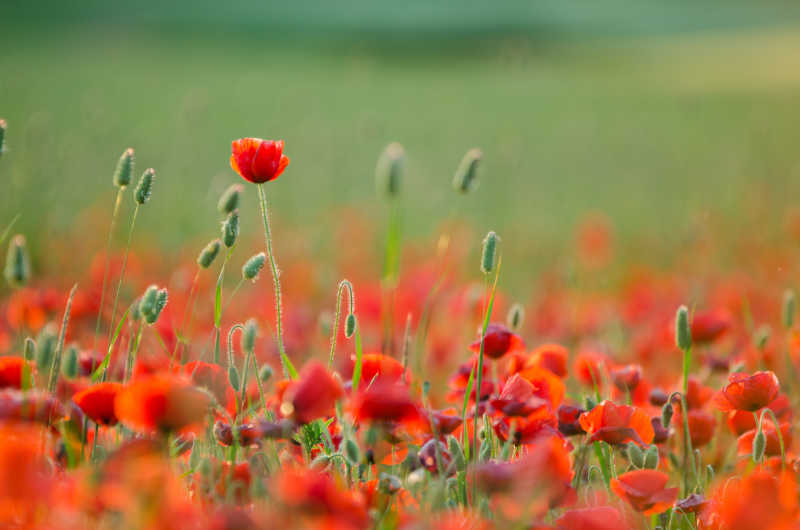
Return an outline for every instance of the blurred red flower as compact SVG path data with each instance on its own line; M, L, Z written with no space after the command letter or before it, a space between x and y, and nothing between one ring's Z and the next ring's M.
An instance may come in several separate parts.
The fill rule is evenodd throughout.
M630 471L621 475L617 478L611 480L610 485L613 492L631 505L633 509L648 515L662 513L671 507L677 498L678 488L665 488L670 477L665 473L650 469Z
M141 378L130 383L119 392L115 401L115 412L120 421L131 429L141 431L158 431L167 432L180 430L194 425L202 421L211 400L207 393L196 388L181 378L158 375Z
M123 384L112 382L103 382L91 386L79 392L73 396L73 400L84 413L94 422L101 425L112 426L118 424L118 418L115 412L115 400L118 394L123 389Z
M301 373L298 381L290 383L283 397L285 402L281 407L285 416L290 417L302 425L319 418L325 418L333 415L335 403L344 395L341 383L320 362L312 361L305 366Z
M610 401L604 401L590 411L582 414L579 419L580 425L587 433L591 434L590 441L604 441L612 445L624 444L632 441L640 445L648 445L653 441L654 432L649 415L639 408L625 405L618 405Z

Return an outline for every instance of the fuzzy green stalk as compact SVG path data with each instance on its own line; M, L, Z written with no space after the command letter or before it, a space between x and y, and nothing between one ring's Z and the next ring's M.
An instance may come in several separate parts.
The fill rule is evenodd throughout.
M220 365L220 330L222 311L222 285L226 266L232 254L235 244L228 249L219 272L216 289L214 305L214 350L213 359L215 364Z
M65 338L66 332L69 322L71 309L74 296L77 289L77 284L75 284L70 291L62 321L61 327L55 353L50 371L50 375L48 385L48 391L54 393L56 389L59 376L61 369L61 359Z
M236 331L244 332L245 328L243 324L237 323L230 328L227 337L227 349L228 365L229 381L234 389L234 391L240 390L236 386L235 382L244 389L245 386L241 380L237 381L238 377L238 371L236 370L233 352L233 337ZM242 393L243 398L239 405L240 411L243 407L244 401L244 393ZM234 417L234 426L235 424L236 417Z
M263 187L263 183L258 183L258 188L259 198L265 235L267 254L270 264L273 279L275 300L276 320L276 333L282 369L285 378L297 378L297 373L286 353L284 345L282 319L282 303L279 270L274 255L272 247L272 239L269 221L266 194Z
M108 340L110 342L114 329L116 311L123 282L133 234L140 205L141 204L137 202L133 212L123 257L119 280L117 286L112 307L111 318L110 322Z
M780 429L780 425L774 412L770 408L766 408L762 411L760 420L759 425L763 422L763 417L766 412L770 415L776 430L776 434L778 438L780 448L782 464L782 470L785 470L786 466L786 462L785 447L783 438L782 433Z
M110 254L114 230L120 207L122 197L125 187L123 186L118 188L112 214L106 245L106 249L104 263L104 271L101 291L101 295L95 327L92 350L95 350L101 322L102 318L102 313L105 299L106 287L110 270Z
M401 228L400 230L399 209L395 201L391 201L386 236L382 282L384 311L382 313L382 323L383 337L382 341L383 349L388 355L392 355L394 348L394 309L399 265Z
M336 297L336 305L334 321L331 331L330 348L328 367L329 371L332 368L334 359L341 313L341 303L345 289L348 294L348 315L354 315L355 311L354 291L351 282L346 279L342 279L338 286Z
M124 383L127 383L132 375L136 356L141 340L144 324L144 322L140 322L136 331L136 332L131 335L131 339L129 345L125 371L124 376Z

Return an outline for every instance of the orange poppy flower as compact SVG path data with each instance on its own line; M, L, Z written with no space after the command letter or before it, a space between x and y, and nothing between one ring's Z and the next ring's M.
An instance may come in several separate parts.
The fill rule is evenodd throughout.
M640 445L648 445L653 441L654 433L650 417L641 409L625 405L618 405L610 401L604 401L590 411L581 415L579 419L580 425L587 433L591 434L590 441L604 441L610 444L624 444L632 441Z
M567 511L555 521L555 526L556 530L620 530L632 528L632 526L626 522L618 510L610 506L596 506L579 509L576 509Z
M533 392L535 396L545 399L549 402L551 408L556 409L562 402L566 391L566 387L562 379L555 375L550 371L543 368L535 367L531 367L523 370L518 375L533 385Z
M84 413L94 422L101 425L112 426L118 424L118 419L115 412L115 401L116 397L123 387L123 384L112 382L106 382L93 385L79 392L73 396L73 400Z
M21 388L22 374L23 368L25 361L22 357L16 356L9 356L0 358L0 388ZM34 370L29 362L30 371Z
M404 422L420 420L419 410L410 395L407 387L403 385L377 381L366 389L360 391L353 401L354 416L360 421Z
M596 385L598 389L603 389L604 375L610 363L608 357L601 353L593 351L585 351L578 354L573 363L573 372L578 380L583 384L591 388Z
M335 403L343 396L343 390L340 381L332 376L328 370L319 362L313 361L305 366L298 381L291 383L286 390L281 408L285 416L290 417L302 425L319 418L326 418L333 415Z
M549 407L549 401L535 395L535 390L534 385L519 375L520 374L516 374L507 380L499 396L490 400L491 406L496 410L507 416L527 416L544 407Z
M713 400L715 405L722 411L740 410L753 412L767 405L777 397L779 390L779 383L775 374L770 371L761 371L750 375L739 373L734 373L729 376L729 384L714 396Z
M475 352L480 352L481 342L484 344L484 355L493 359L498 359L510 352L521 350L525 347L524 343L521 337L514 333L503 324L493 323L487 326L486 332L482 342L480 339L470 345L470 349Z
M193 386L181 378L156 375L135 380L122 389L115 400L115 413L121 422L132 429L140 431L157 431L166 432L180 430L202 422L211 400L207 393Z
M666 488L669 477L666 473L650 469L645 470L636 470L625 473L610 481L610 486L613 492L631 505L634 510L650 515L661 513L670 508L677 499L678 488Z
M716 525L709 528L724 528L728 530L751 530L755 528L767 530L781 530L795 527L797 515L797 502L796 483L790 473L775 474L762 470L758 470L740 480L726 482L701 516L702 521L716 521Z
M232 141L232 154L230 160L231 167L246 180L253 183L262 183L274 180L283 172L290 162L289 158L283 155L284 141L263 140L258 138L244 138Z
M765 452L766 456L777 456L781 454L780 441L777 431L774 424L771 420L765 418L762 424L762 430L766 439ZM737 451L738 455L746 455L752 453L753 441L756 433L756 429L752 429L741 435L737 440ZM780 423L780 432L786 452L792 443L792 435L790 423Z
M713 415L702 409L689 410L687 419L692 445L695 448L703 447L711 441L715 433L717 422ZM683 420L680 411L673 418L672 423L682 432L683 428Z
M543 344L536 348L531 354L526 366L537 366L548 370L561 378L567 377L567 364L568 352L566 348L558 344L553 343L551 344Z
M362 356L362 364L361 381L368 384L376 378L386 379L393 382L398 381L403 378L404 370L402 363L391 357L380 353L367 353ZM355 357L352 357L353 367L355 364Z

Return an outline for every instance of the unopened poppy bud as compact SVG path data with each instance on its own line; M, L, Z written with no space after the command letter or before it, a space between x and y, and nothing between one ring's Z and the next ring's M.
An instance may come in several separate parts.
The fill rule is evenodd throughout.
M266 256L264 252L262 252L251 257L244 265L242 269L242 275L245 280L255 280L265 264Z
M272 369L269 365L265 365L260 369L259 374L259 378L260 378L262 382L266 382L272 377L273 373Z
M755 463L759 463L763 459L766 447L766 437L763 431L760 426L753 440L752 449L752 458Z
M513 331L518 331L521 327L524 320L524 307L520 304L516 303L511 306L508 313L507 320L508 327Z
M448 439L448 450L450 453L457 469L462 470L466 468L466 458L463 450L460 444L456 438L451 435Z
M238 371L234 364L230 364L228 368L228 379L231 386L237 393L240 389L240 379Z
M379 476L379 489L382 493L392 495L401 489L402 483L400 479L396 476L388 473L382 472Z
M143 205L150 199L155 175L154 169L148 168L143 174L140 179L135 191L135 200L139 205Z
M65 377L72 379L78 377L78 348L73 345L68 348L65 353L62 371Z
M127 148L122 154L119 160L113 175L113 182L116 187L125 187L129 185L131 181L135 158L134 157L134 150L131 148Z
M682 305L677 309L675 324L675 340L679 349L686 351L690 349L691 345L691 331L689 321L689 314L686 306Z
M57 334L58 330L54 324L50 323L42 329L37 337L37 344L36 361L37 365L40 370L46 370L50 368L57 341Z
M661 423L664 428L669 429L674 412L674 409L669 400L662 406L661 419Z
M30 337L26 337L23 347L23 357L25 360L30 361L34 359L34 355L36 350L36 342Z
M405 163L405 153L401 144L394 142L387 146L379 158L376 170L376 186L379 194L384 194L390 198L396 196L399 192L403 172Z
M784 293L782 311L782 317L783 325L788 329L793 326L796 310L796 297L794 291L788 288Z
M627 446L626 451L627 457L629 461L632 465L638 469L644 468L645 461L643 452L637 444L630 442Z
M219 212L224 215L226 215L238 208L241 194L244 188L241 184L232 184L220 197L217 207Z
M480 149L473 148L466 153L459 166L455 174L453 181L453 186L455 190L461 193L466 193L477 187L477 177L478 167L483 155Z
M7 123L4 119L0 119L0 157L5 150L5 139L7 128Z
M329 455L321 454L312 460L310 464L310 469L318 471L323 471L328 465L331 459Z
M212 264L219 252L221 245L220 239L215 239L207 244L200 253L197 259L197 263L201 268L206 269Z
M255 319L249 319L245 324L243 332L241 336L241 347L243 352L250 352L254 351L256 338L258 333L258 328Z
M497 249L499 238L493 230L488 233L483 241L481 260L481 270L485 275L490 273L495 269L497 258Z
M644 456L644 468L649 469L657 469L659 464L659 455L657 447L655 445L651 445L646 449Z
M11 287L18 288L23 286L29 281L31 273L30 268L30 263L25 238L21 235L16 235L11 239L8 250L4 272L5 279Z
M230 213L222 225L222 240L224 245L229 248L234 245L239 234L239 219L238 210L235 210Z
M345 440L344 447L344 452L345 456L349 462L353 465L358 465L360 461L360 453L359 449L357 445L353 440L349 438Z
M356 325L356 318L354 314L351 313L347 315L345 323L345 336L348 338L352 337L355 331Z

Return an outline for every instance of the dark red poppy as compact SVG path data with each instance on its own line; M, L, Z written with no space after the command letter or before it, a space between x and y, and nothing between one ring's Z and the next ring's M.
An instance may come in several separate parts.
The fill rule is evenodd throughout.
M662 424L662 421L660 417L652 417L651 420L651 424L653 428L654 433L654 437L652 443L656 444L660 444L668 440L669 434L669 429L664 427Z
M121 422L132 429L140 431L156 431L167 432L180 430L200 423L206 415L210 401L207 393L193 386L185 379L160 375L139 378L130 383L119 392L115 401L115 413Z
M462 425L463 419L454 409L447 409L449 410L435 411L431 411L430 416L438 434L442 436L450 434Z
M498 437L504 442L511 438L513 443L518 445L535 443L544 438L550 438L554 436L561 438L561 435L557 428L557 420L554 414L546 406L525 417L513 417L503 416L495 420L493 424L494 430Z
M730 315L724 310L711 310L713 311L699 312L695 313L692 319L691 326L691 334L692 342L697 343L705 343L712 342L725 333L732 326L732 320Z
M289 158L283 155L284 141L263 140L258 138L243 138L232 142L232 154L230 158L231 167L246 180L253 183L262 183L274 180L283 172L290 162Z
M610 506L596 506L580 509L576 509L567 511L555 521L555 526L556 530L623 530L633 528L625 520L618 510Z
M0 358L0 388L21 388L23 367L26 361L22 357L16 356L8 356ZM32 363L28 363L29 373L33 371Z
M634 364L630 364L612 369L610 373L611 379L615 386L622 392L631 392L637 388L642 376L642 366Z
M610 485L613 492L631 505L633 509L648 515L662 513L671 507L677 498L678 488L666 488L669 477L666 473L650 469L629 471L611 480Z
M320 362L312 361L307 364L300 375L299 380L290 384L283 397L284 402L281 406L284 415L292 418L300 424L305 424L319 418L326 418L333 415L336 402L343 396L343 389L340 381L334 377Z
M648 400L649 399L650 404L660 407L664 405L668 401L669 397L663 389L659 388L655 388L651 390Z
M762 371L749 375L742 373L734 373L729 376L729 384L714 396L713 400L716 407L723 411L739 410L753 412L767 405L777 397L779 390L779 383L775 374L770 371Z
M84 413L94 422L101 425L112 426L118 424L118 419L115 412L115 400L118 394L123 388L122 384L114 382L104 382L95 384L75 394L72 399Z
M549 401L536 396L534 387L530 382L523 378L518 374L516 374L506 381L500 394L497 398L493 398L489 402L494 409L507 416L527 416L544 407L549 407Z
M708 504L707 499L701 494L693 493L683 499L678 500L675 504L675 508L681 512L686 513L697 513L705 509Z
M418 408L411 397L408 389L405 385L380 381L376 381L376 383L360 391L353 400L353 410L355 418L360 421L397 422L415 421L420 419Z
M591 435L590 441L603 441L615 445L624 444L632 441L640 445L649 445L655 437L650 417L641 409L625 405L618 405L610 401L604 401L590 411L581 415L579 421L583 429Z
M557 409L558 427L559 431L566 436L576 435L585 433L579 422L580 415L586 411L578 407L567 405L562 405Z
M503 324L493 323L487 326L486 333L483 340L484 348L484 355L493 359L498 359L510 352L522 350L525 346L521 337L513 332ZM481 338L470 345L470 349L476 353L480 351L481 345Z
M419 462L426 470L433 474L438 474L440 467L443 472L446 472L452 460L450 453L445 445L434 438L430 438L420 449L418 455Z

